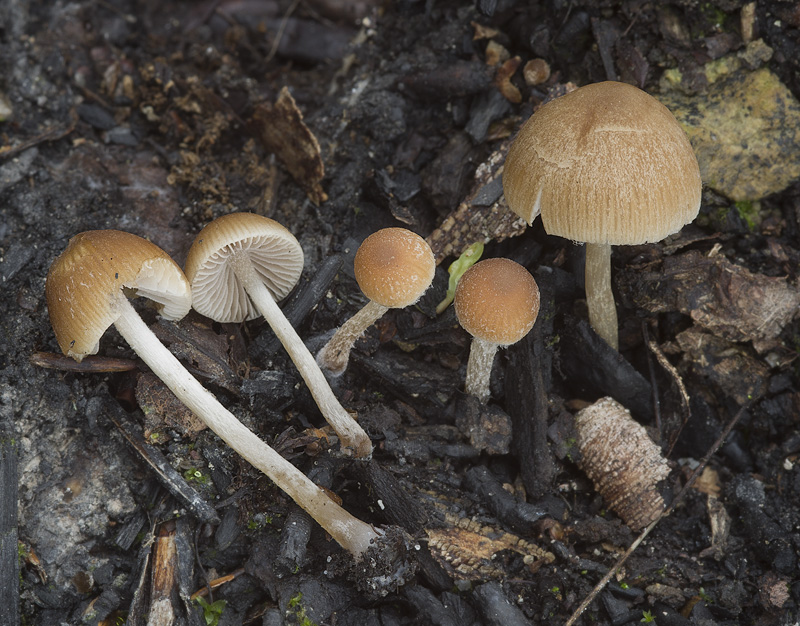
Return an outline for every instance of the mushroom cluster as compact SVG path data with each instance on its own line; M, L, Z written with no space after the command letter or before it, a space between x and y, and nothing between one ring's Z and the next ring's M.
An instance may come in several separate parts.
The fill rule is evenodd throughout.
M180 320L192 307L217 322L240 323L263 316L293 360L322 414L336 432L344 452L363 459L372 455L372 444L366 432L336 398L322 370L335 377L345 372L355 341L389 309L414 305L432 283L437 263L430 247L419 235L402 228L385 228L364 239L355 256L353 273L369 303L342 325L315 358L276 304L293 289L304 268L303 250L293 235L277 221L249 213L233 213L213 221L199 232L189 252L184 272L161 248L137 236L115 230L89 231L76 235L51 267L46 280L46 297L54 333L63 353L79 361L97 352L102 335L112 324L144 362L190 410L235 451L269 477L365 567L363 556L373 546L385 546L407 537L396 529L379 530L348 513L293 465L248 429L190 374L141 319L127 297L141 294L155 302L165 320ZM607 82L586 86L544 105L522 126L504 165L503 188L510 208L529 222L541 213L546 232L586 243L586 294L591 326L616 350L618 346L616 310L610 283L610 245L653 242L679 230L698 214L701 186L698 164L685 134L671 113L647 93L623 83ZM604 399L577 415L584 469L610 504L631 527L640 528L655 519L665 505L656 487L669 470L640 426L612 399ZM539 289L528 269L508 259L492 258L476 263L462 274L454 291L454 307L459 323L473 336L464 389L484 403L489 400L492 363L498 348L518 342L534 327L539 308ZM626 465L616 462L631 446L645 454Z
M183 403L228 445L269 478L317 521L337 542L358 559L383 536L381 531L351 515L293 465L247 428L189 373L176 357L159 341L128 300L128 293L145 296L155 301L164 319L178 320L188 313L192 303L190 285L180 267L159 247L133 234L112 230L82 232L72 238L67 247L51 266L46 281L46 297L52 326L62 352L78 361L97 352L100 338L112 323L135 352Z

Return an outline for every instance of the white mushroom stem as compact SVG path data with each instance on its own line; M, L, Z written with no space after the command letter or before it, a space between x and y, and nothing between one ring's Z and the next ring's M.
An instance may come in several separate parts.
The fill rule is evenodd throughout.
M317 355L317 363L328 371L334 376L340 376L347 368L350 354L355 343L364 333L368 328L387 312L389 308L371 300L367 304L341 326Z
M490 378L494 357L497 351L499 344L477 337L473 337L467 367L465 386L466 393L475 396L484 404L488 401L490 394Z
M591 325L598 335L608 343L614 350L618 350L618 324L616 307L611 285L611 246L607 244L598 244L586 243L585 278L585 288L589 319Z
M183 403L228 445L255 467L265 474L311 516L345 549L358 559L363 555L372 542L380 537L379 532L370 525L353 516L336 503L300 471L247 428L187 371L177 359L158 339L143 321L125 296L120 294L117 305L119 314L114 326L137 354Z
M294 362L326 421L332 426L341 441L342 449L351 449L358 458L368 458L372 452L372 443L365 431L343 407L335 396L314 358L293 327L288 321L271 294L257 274L248 254L236 251L229 257L235 274L256 307L264 317Z

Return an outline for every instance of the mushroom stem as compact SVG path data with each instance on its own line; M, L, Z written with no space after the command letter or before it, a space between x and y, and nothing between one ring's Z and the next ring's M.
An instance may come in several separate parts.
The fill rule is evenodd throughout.
M178 360L158 339L140 317L126 297L121 293L116 304L119 316L114 324L120 334L139 356L182 402L227 444L251 464L265 474L311 516L345 549L357 559L361 557L373 541L382 536L372 526L353 516L337 504L299 470L247 428L189 373Z
M281 342L298 369L326 421L332 426L341 441L343 449L350 448L358 458L369 458L372 453L372 443L365 431L343 407L335 396L314 358L293 327L288 321L264 283L260 280L249 256L237 251L232 254L231 261L235 274L256 307L264 317Z
M614 350L618 350L618 325L616 307L611 286L610 262L611 254L611 245L586 243L585 280L586 299L590 324L598 335L608 343Z
M490 378L494 357L499 344L475 336L472 341L467 367L465 386L466 393L475 396L484 404L488 401L490 394Z
M319 365L327 370L334 376L339 376L344 372L348 365L350 353L355 343L371 325L386 313L389 308L370 299L367 304L341 326L329 341L318 353L316 360Z

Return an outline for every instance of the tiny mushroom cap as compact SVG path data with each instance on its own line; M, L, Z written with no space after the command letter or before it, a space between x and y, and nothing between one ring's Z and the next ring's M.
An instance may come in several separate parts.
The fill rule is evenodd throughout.
M435 257L429 245L422 237L404 228L391 227L374 232L365 239L357 250L354 261L354 269L356 280L369 301L364 307L344 323L317 355L317 362L333 376L340 376L347 367L351 350L356 341L371 325L391 308L403 308L416 303L432 283L436 268Z
M538 287L532 275L520 264L506 258L491 258L479 262L466 271L459 281L455 294L454 306L459 322L473 337L467 369L465 388L467 393L476 396L484 403L489 397L489 382L494 355L498 347L514 344L526 336L534 326L540 306L540 296Z
M289 230L274 220L251 213L232 213L218 218L203 228L190 249L185 266L186 274L191 283L194 294L193 306L198 312L219 322L238 322L254 319L261 315L235 274L232 264L226 262L234 252L246 250L256 272L275 300L281 300L293 289L302 274L304 262L303 251L299 243Z
M79 361L88 355L97 353L101 337L120 315L118 298L125 298L124 288L155 301L163 318L177 320L185 316L191 308L192 298L189 284L180 267L161 248L142 238L130 233L113 230L99 230L80 233L71 239L68 246L51 266L46 280L46 296L51 321L58 343L65 354Z
M303 267L303 252L298 242L288 230L274 220L251 213L232 213L219 218L203 228L196 238L187 256L186 273L192 287L195 310L219 322L239 322L263 315L297 367L321 412L340 438L343 449L363 458L372 455L372 445L368 435L338 401L313 356L275 302L291 290L301 275Z
M530 224L540 212L546 233L586 243L586 295L590 324L615 351L619 345L616 306L611 288L610 261L612 245L632 245L658 241L678 231L697 216L701 201L702 185L698 163L688 138L678 122L666 107L644 91L622 82L608 81L585 86L543 105L523 125L509 150L504 166L503 181L504 194L510 208Z
M626 83L607 81L585 86L549 102L535 112L522 127L508 152L503 173L504 194L511 209L530 224L540 212L546 233L577 241L602 244L627 245L658 241L679 230L697 216L701 200L701 181L698 163L689 140L679 123L666 107L647 93Z
M521 340L532 329L538 314L540 303L538 286L530 273L520 264L505 258L491 258L479 262L464 273L457 286L454 305L457 317L462 327L474 336L501 346L511 345Z
M403 308L417 302L432 283L436 267L435 259L430 247L424 239L415 233L403 228L392 227L380 230L368 236L357 250L354 262L355 277L363 293L371 300L387 308Z

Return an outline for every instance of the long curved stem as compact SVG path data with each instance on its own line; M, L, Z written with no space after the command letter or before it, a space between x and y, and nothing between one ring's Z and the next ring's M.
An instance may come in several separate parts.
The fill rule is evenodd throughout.
M490 378L495 354L499 346L495 343L473 336L467 367L465 386L465 393L476 396L483 404L488 401L490 394Z
M269 477L272 481L313 517L342 547L351 552L357 560L380 535L372 526L353 516L337 504L299 470L247 428L189 373L177 359L157 338L140 317L128 300L121 295L118 304L119 317L115 323L117 330L139 356L186 406L226 443L246 460Z
M341 441L343 450L349 448L358 458L368 458L372 453L372 443L365 431L342 406L334 394L313 356L277 304L272 295L258 276L247 254L238 252L232 256L234 272L255 305L264 317L281 342L303 378L323 416L336 432Z
M317 354L317 363L335 376L341 375L347 367L352 349L356 341L366 330L370 326L388 311L387 307L370 300L367 304L341 326L329 341Z
M611 272L610 268L611 248L610 244L596 244L586 243L585 281L586 297L590 324L601 338L605 340L614 350L618 350L618 322L615 302L611 286Z

